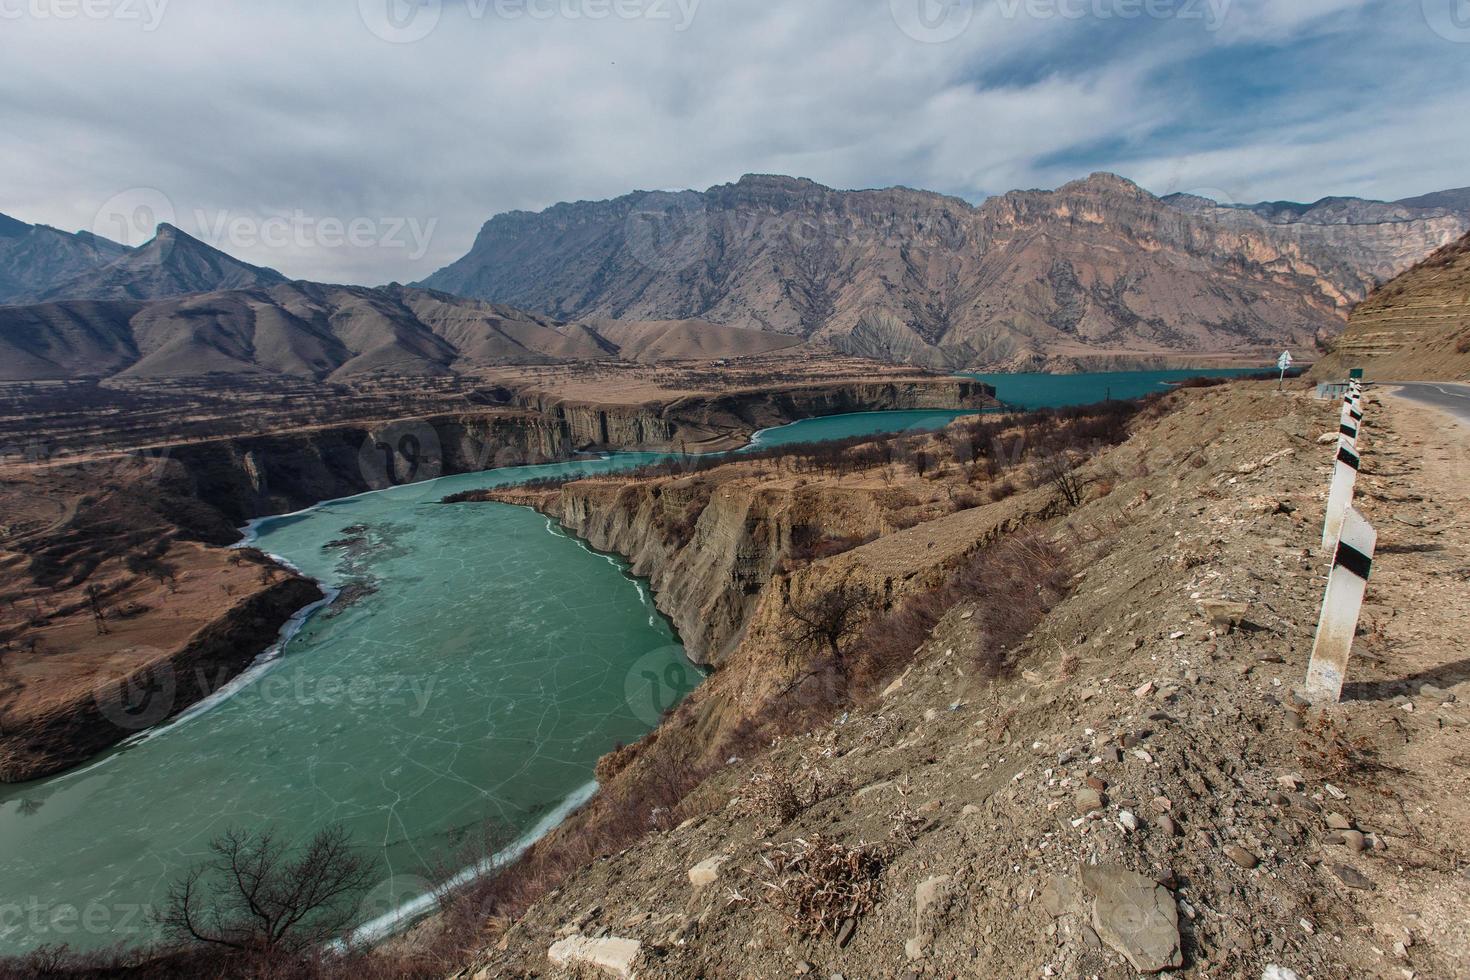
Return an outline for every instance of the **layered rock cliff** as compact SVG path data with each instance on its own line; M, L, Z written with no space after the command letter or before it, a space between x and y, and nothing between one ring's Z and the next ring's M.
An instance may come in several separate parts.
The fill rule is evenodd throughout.
M1230 352L1260 356L1286 345L1303 350L1341 330L1346 310L1372 286L1470 228L1470 214L1439 206L1366 211L1358 222L1277 222L1247 210L1166 203L1116 175L1099 174L1052 191L1016 191L974 206L955 198L903 188L839 192L806 180L755 175L703 192L633 194L612 201L558 205L539 214L512 213L488 221L468 255L425 281L434 288L514 304L564 318L697 316L714 322L826 339L849 352L927 366L977 366L1014 369L1066 364L1078 357Z
M275 435L195 443L170 448L167 453L189 473L194 493L240 525L254 517L293 511L327 499L454 474L570 458L575 452L602 450L723 450L742 445L756 431L809 417L868 410L985 408L996 404L992 387L963 379L933 378L894 382L851 382L685 397L671 401L634 404L602 404L565 400L532 390L510 394L512 408L492 412L434 416L383 423L308 429Z
M1312 375L1323 380L1340 379L1352 368L1363 368L1369 378L1381 380L1462 380L1470 376L1470 235L1446 247L1381 288L1353 311L1347 331L1336 341L1332 354L1317 365Z

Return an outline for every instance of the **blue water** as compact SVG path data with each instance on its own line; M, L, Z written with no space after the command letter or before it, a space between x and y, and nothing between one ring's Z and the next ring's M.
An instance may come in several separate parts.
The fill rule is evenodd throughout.
M1269 367L1238 369L1207 369L1092 373L1061 375L1027 373L1017 374L965 374L994 386L1001 401L1008 406L1025 409L1057 408L1092 404L1108 400L1130 399L1168 390L1171 384L1197 377L1228 378L1260 373Z

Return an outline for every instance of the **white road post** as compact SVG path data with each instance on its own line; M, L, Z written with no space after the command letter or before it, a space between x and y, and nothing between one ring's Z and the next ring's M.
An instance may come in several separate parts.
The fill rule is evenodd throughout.
M1377 533L1358 510L1350 507L1346 512L1326 590L1320 619L1303 695L1310 704L1322 706L1339 702L1376 548Z
M1355 447L1348 446L1344 435L1339 441L1337 459L1327 505L1322 544L1322 551L1330 554L1340 536L1344 518L1353 501L1356 482L1361 462Z

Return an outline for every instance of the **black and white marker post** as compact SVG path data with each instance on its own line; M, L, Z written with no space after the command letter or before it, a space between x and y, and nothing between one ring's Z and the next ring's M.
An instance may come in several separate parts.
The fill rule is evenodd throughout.
M1321 706L1339 702L1376 548L1376 532L1359 511L1350 507L1343 518L1340 537L1329 578L1303 696L1311 704Z
M1341 418L1337 457L1326 510L1321 548L1323 553L1331 553L1339 538L1344 514L1353 502L1356 483L1361 464L1359 444L1363 414L1360 394L1354 381L1345 400Z

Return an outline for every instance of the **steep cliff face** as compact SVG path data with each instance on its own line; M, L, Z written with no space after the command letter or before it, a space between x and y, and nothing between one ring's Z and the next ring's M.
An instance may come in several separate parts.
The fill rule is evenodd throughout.
M488 413L423 417L376 425L331 427L267 436L189 444L168 449L169 457L184 467L197 496L240 524L254 517L297 510L323 500L439 477L488 469L566 459L583 450L725 450L744 444L755 431L809 417L868 410L984 408L995 404L993 389L979 382L938 378L928 381L848 383L688 397L669 402L603 405L562 400L532 391L512 396L518 408Z
M1099 174L1052 191L1016 191L973 206L961 200L911 189L836 191L803 179L755 175L705 192L634 194L611 201L559 205L539 214L500 215L485 225L469 255L426 280L434 288L518 305L564 318L697 316L710 321L828 340L847 352L930 366L1038 367L1092 354L1145 357L1184 352L1261 354L1285 344L1300 348L1340 331L1347 308L1370 287L1470 228L1470 213L1443 207L1400 206L1363 210L1356 221L1281 221L1196 198L1166 203L1118 176Z
M504 493L496 499L532 504L597 549L622 554L630 560L633 573L649 578L658 608L673 621L692 661L718 665L738 643L763 593L804 536L848 537L891 530L885 510L871 491L752 486L745 483L717 485L699 476L631 483L590 481L570 485L553 494Z
M1347 331L1337 340L1334 352L1314 369L1313 376L1325 380L1342 378L1350 368L1363 368L1370 378L1385 380L1460 380L1470 377L1470 235L1446 247L1380 289L1354 310Z

